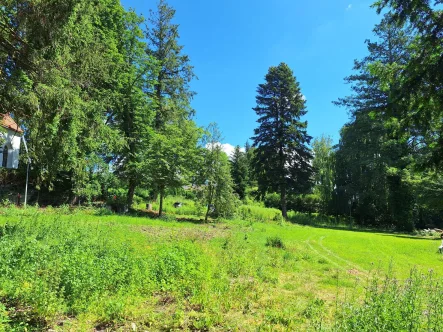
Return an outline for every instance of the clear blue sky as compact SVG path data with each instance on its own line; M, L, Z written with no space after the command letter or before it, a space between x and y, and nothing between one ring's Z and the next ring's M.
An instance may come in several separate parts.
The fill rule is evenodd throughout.
M181 44L185 46L184 52L190 56L198 79L191 84L197 94L192 103L196 111L196 121L201 127L217 121L227 144L242 145L253 135L257 117L253 110L257 85L262 83L269 67L285 62L292 68L306 98L308 113L304 118L308 121L308 133L315 138L324 134L332 136L338 142L340 128L348 121L347 111L333 106L332 101L349 94L349 86L344 83L343 78L352 73L353 59L359 59L366 55L365 39L373 38L372 29L381 19L370 6L374 0L324 0L312 1L278 0L168 0L176 10L175 22L180 25ZM156 2L144 0L121 0L126 8L134 8L137 13L148 17L150 8L155 9Z

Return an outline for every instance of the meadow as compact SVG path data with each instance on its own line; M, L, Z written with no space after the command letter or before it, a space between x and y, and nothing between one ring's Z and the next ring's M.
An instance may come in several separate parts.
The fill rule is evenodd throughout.
M443 330L442 288L440 281L443 274L443 256L436 252L440 242L434 237L419 237L410 235L358 230L307 226L284 222L276 216L267 219L264 215L273 216L275 211L259 207L244 207L239 219L205 223L180 216L178 222L172 214L152 219L145 216L121 216L94 209L76 210L31 207L27 209L5 208L0 211L0 331L82 331L229 330L253 331L320 330L351 331Z

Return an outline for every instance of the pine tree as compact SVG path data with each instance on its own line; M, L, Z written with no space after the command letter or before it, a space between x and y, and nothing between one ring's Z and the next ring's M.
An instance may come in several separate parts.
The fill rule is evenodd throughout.
M248 179L248 161L246 155L246 153L241 151L240 146L236 146L233 153L231 161L231 173L234 184L234 190L238 195L240 199L245 199L246 190Z
M188 55L182 54L183 46L178 44L179 34L178 30L179 26L172 23L175 14L175 10L167 4L165 0L159 0L156 13L152 11L149 20L151 27L147 34L149 46L147 52L157 60L159 68L155 78L155 84L150 94L154 101L155 112L154 129L159 130L169 121L181 118L186 118L193 114L193 110L190 107L190 101L195 93L190 90L189 83L195 77Z
M300 118L306 114L305 100L291 69L283 62L279 66L270 68L265 78L265 83L258 85L255 111L259 117L258 121L259 127L254 131L253 144L256 149L254 161L259 187L262 194L269 192L278 192L280 195L282 214L287 219L287 197L289 193L299 193L307 191L310 186L312 170L310 163L312 156L308 145L311 139L307 132L307 121L303 122Z

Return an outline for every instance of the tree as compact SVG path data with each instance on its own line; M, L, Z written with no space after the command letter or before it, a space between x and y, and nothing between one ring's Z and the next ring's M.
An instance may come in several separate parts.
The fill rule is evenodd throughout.
M245 144L245 156L246 154L248 172L247 177L247 186L250 187L257 187L257 178L255 172L254 166L253 165L253 161L256 149L250 145L249 141L248 140Z
M231 161L231 173L234 184L234 190L238 195L240 199L245 199L246 190L248 179L248 161L245 152L242 152L240 146L236 146L233 153Z
M253 108L259 117L258 121L259 127L254 131L253 144L256 149L254 161L259 187L259 189L263 194L267 192L279 192L283 217L287 219L287 196L289 192L299 193L307 191L310 186L312 170L310 163L312 156L308 146L311 139L306 130L307 122L303 122L299 119L306 114L305 99L301 93L299 85L291 70L284 62L278 66L270 68L265 78L265 83L259 85L256 98L257 107Z
M315 184L314 191L320 196L321 206L320 208L323 213L329 212L332 200L335 182L335 173L334 152L331 138L323 136L315 139L312 145L313 153L314 157L313 162L314 174L314 180Z
M341 99L335 104L349 108L352 117L350 122L343 127L336 155L336 209L343 213L352 214L359 223L371 226L392 226L409 230L413 227L412 218L413 203L411 189L404 176L409 165L411 152L407 144L411 134L410 131L399 130L399 115L400 105L390 98L391 90L386 90L382 79L371 71L371 66L375 63L386 65L407 63L410 55L408 49L411 38L407 31L400 26L392 23L388 15L375 27L374 32L377 37L377 42L366 41L369 53L362 61L355 61L354 69L357 73L345 79L352 85L353 95Z
M152 88L152 76L155 76L157 69L157 63L152 57L146 54L146 45L143 41L143 32L140 27L144 20L133 12L126 12L125 17L125 28L121 38L123 46L124 65L119 82L118 99L116 106L108 115L108 124L115 126L122 134L125 144L115 157L116 173L128 183L127 204L131 208L136 187L141 181L143 167L138 167L142 162L143 150L147 148L151 128L153 123L153 104L151 99L143 92L146 87Z
M205 218L206 222L211 212L216 216L230 217L234 214L236 200L233 194L233 182L231 176L228 156L222 151L221 142L221 134L216 124L214 123L209 125L203 138L203 162L200 182L204 184L203 199L207 207Z
M148 46L147 53L157 60L159 67L153 88L149 92L154 101L155 113L154 128L159 131L168 121L182 117L186 118L194 113L190 107L190 101L194 94L190 89L189 83L195 76L188 56L182 54L183 46L178 45L179 34L178 29L178 25L172 23L175 14L175 10L167 4L165 0L159 0L156 13L152 11L149 20L151 27L147 34Z
M388 65L377 63L372 66L372 72L383 80L385 91L389 90L391 99L401 106L398 110L398 116L400 120L401 128L415 133L408 143L414 148L423 148L427 151L421 155L425 158L420 163L427 168L437 167L441 169L443 165L443 124L441 120L443 115L443 11L437 4L442 4L441 0L436 0L433 7L430 0L379 0L374 5L379 13L385 8L389 9L389 15L391 23L402 26L406 25L415 32L414 39L409 48L410 57L406 63L393 63Z
M71 196L78 196L91 177L89 170L95 168L94 157L110 154L121 145L118 132L106 124L107 114L115 105L115 94L119 81L119 74L123 63L119 46L124 22L124 9L117 0L102 0L95 3L76 0L66 1L8 1L1 5L1 30L8 33L0 35L0 68L0 93L2 97L2 112L12 112L25 129L34 170L32 178L36 179L36 185L47 190L60 189L69 192Z
M161 216L163 211L163 201L167 189L175 189L191 182L199 162L199 151L197 145L201 133L192 120L184 120L176 124L172 123L166 124L161 132L151 129L151 135L148 141L148 146L142 159L144 162L140 164L141 170L145 175L145 180L159 194L160 198L159 216Z

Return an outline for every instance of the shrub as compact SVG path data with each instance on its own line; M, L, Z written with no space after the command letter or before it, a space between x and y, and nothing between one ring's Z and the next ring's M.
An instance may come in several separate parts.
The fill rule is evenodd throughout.
M266 246L270 246L271 247L285 249L285 246L281 238L277 236L273 237L268 237L266 241Z
M267 208L272 208L279 209L281 204L280 204L281 202L280 195L276 193L267 193L264 199L264 203Z

